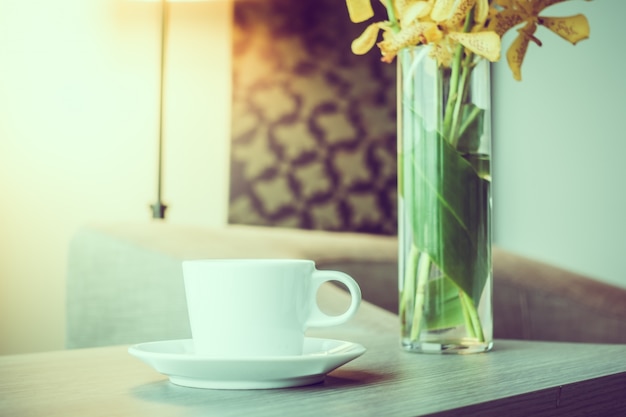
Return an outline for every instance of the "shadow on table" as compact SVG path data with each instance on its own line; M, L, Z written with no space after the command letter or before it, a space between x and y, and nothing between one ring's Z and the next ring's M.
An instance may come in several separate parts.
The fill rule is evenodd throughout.
M386 374L360 370L344 370L338 369L327 375L324 381L313 385L288 388L270 389L230 390L204 389L184 387L173 384L167 379L134 387L131 392L133 396L141 400L183 407L205 407L220 409L221 405L232 407L234 401L241 401L237 404L251 406L258 402L266 403L270 400L291 401L301 402L311 395L316 397L325 396L332 396L344 392L348 389L365 386L372 384L379 384L392 377ZM302 393L308 394L303 398Z
M389 375L360 370L344 370L338 369L326 376L325 381L313 385L291 388L291 390L315 390L326 389L349 388L368 385L371 384L378 384L392 377Z

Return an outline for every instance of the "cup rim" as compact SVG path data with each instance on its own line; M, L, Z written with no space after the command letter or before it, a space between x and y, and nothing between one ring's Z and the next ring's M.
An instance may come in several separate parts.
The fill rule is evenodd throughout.
M314 261L309 259L287 258L216 258L212 259L194 259L184 260L182 264L227 264L250 265L254 264L263 265L271 265L282 264L287 265L300 264L315 265Z

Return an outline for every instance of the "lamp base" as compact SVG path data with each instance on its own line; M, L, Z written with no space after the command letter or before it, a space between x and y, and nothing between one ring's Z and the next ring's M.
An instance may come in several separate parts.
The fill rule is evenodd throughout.
M167 208L167 206L163 204L162 203L161 201L157 201L156 203L151 205L152 213L152 217L156 219L164 219L165 217L165 212Z

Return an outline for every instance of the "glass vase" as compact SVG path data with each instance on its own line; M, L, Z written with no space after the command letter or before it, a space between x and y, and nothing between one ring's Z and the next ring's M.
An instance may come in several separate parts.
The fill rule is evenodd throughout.
M399 306L402 346L409 351L432 353L471 353L489 351L492 346L492 286L490 164L491 146L490 117L490 82L489 63L460 47L456 49L448 65L439 65L429 54L428 46L402 49L398 57L398 112Z

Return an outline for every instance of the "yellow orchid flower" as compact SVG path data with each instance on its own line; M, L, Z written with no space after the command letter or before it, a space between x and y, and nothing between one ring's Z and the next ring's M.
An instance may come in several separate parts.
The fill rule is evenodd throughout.
M469 50L492 61L498 60L500 56L500 37L493 31L489 33L485 31L484 24L487 19L489 10L489 0L388 0L384 2L392 15L389 22L378 22L370 24L358 38L352 42L352 52L359 55L367 53L375 45L381 30L383 31L382 40L377 45L381 51L383 62L391 62L402 48L423 44L433 45L432 55L437 59L440 65L448 66L450 56L457 42ZM350 17L353 22L362 22L374 16L370 0L346 0ZM465 21L471 9L474 9L474 27L465 28Z
M499 60L501 46L500 38L513 27L524 24L518 31L518 35L507 52L507 60L516 80L521 80L521 68L530 40L541 46L541 42L534 36L537 26L541 25L573 44L589 37L589 25L585 16L580 14L567 17L546 17L538 15L548 7L568 0L379 0L387 7L390 21L372 23L352 44L352 51L356 54L365 54L376 44L382 52L382 61L391 62L402 48L423 44L433 45L431 55L436 58L440 65L449 66L450 57L456 45L460 44L470 51L493 62ZM353 22L364 22L374 16L371 0L346 0L350 17ZM465 28L465 20L473 9L473 27ZM377 43L381 30L383 40Z
M416 21L395 34L392 30L388 30L384 33L383 40L377 44L380 49L383 56L382 60L389 63L393 61L400 49L414 45L436 43L442 39L443 35L437 24L431 21L419 22L421 21Z
M518 30L518 35L507 52L507 61L516 80L521 80L521 66L525 57L530 40L541 46L541 41L534 36L537 26L541 25L573 44L589 37L589 25L585 16L580 14L561 18L538 16L544 9L555 4L569 0L495 0L496 4L503 9L494 15L488 27L500 36L518 24L525 23L523 27Z

